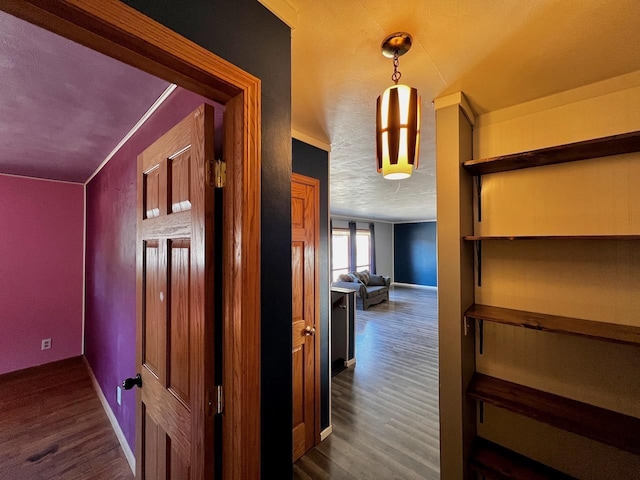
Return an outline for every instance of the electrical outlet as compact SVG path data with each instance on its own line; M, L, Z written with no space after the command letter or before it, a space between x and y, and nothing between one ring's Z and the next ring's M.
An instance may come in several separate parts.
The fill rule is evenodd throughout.
M41 350L46 350L51 349L51 338L46 338L48 339L42 339L41 344Z
M118 406L119 405L121 405L122 399L122 391L121 386L118 385L117 388L116 398Z

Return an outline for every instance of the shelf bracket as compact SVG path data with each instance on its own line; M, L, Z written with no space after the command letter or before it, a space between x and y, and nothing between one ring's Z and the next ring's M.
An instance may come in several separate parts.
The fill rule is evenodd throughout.
M482 175L479 175L475 176L476 187L477 205L477 216L478 222L482 222Z
M484 324L483 326L484 321L480 318L478 321L478 328L479 340L478 338L479 344L479 354L483 356L484 346Z
M464 336L468 336L470 331L472 330L473 326L471 322L475 320L464 315Z
M479 288L482 284L482 240L475 240L474 243L476 252L477 274L477 285Z

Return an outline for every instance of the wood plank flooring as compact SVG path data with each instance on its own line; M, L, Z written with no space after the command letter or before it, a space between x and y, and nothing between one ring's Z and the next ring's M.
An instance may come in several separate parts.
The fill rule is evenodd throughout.
M91 479L128 480L134 477L90 380L86 367L81 357L71 359L0 376L0 480L84 480Z
M391 287L390 301L373 306L366 311L356 310L356 367L339 373L332 379L332 414L333 434L294 464L294 480L316 480L439 479L438 355L437 332L437 295L435 291L403 287Z

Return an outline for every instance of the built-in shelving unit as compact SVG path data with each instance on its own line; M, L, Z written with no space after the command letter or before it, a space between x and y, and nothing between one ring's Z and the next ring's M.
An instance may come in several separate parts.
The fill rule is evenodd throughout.
M504 308L478 304L473 304L465 313L465 318L487 321L538 330L585 337L612 342L640 346L640 327L624 325L553 315Z
M481 235L469 235L463 236L463 240L468 241L472 241L476 244L477 276L478 286L481 286L482 276L482 254L481 241L490 241L501 240L505 241L528 240L640 240L640 235L624 234L619 235L516 235L512 236L496 235L491 236Z
M589 159L635 152L640 151L640 131L610 136L535 150L483 159L466 161L463 165L466 170L474 176L534 167Z
M525 235L503 236L492 236L470 235L462 237L466 241L502 240L573 240L640 240L640 235L628 235L624 234L622 235Z
M530 459L524 456L481 438L477 438L474 444L469 462L470 469L488 480L570 480L574 478Z
M476 372L467 390L467 394L478 402L480 424L484 421L484 402L512 412L597 441L640 456L640 419L613 411ZM478 222L482 221L482 175L630 153L640 152L640 131L626 133L507 155L463 162L464 169L475 177L475 194ZM640 347L640 327L539 313L478 304L473 304L464 314L465 332L472 332L471 321L478 321L475 333L478 338L477 354L483 355L483 322L487 321L501 324ZM477 437L468 464L471 470L488 479L567 479L571 477L550 468L482 438ZM474 243L477 286L482 286L482 241L509 241L526 240L577 241L587 240L632 241L640 240L640 234L581 235L474 235L463 236L463 240Z
M640 419L556 395L485 375L476 373L466 392L473 398L565 430L572 432L635 454L640 455Z

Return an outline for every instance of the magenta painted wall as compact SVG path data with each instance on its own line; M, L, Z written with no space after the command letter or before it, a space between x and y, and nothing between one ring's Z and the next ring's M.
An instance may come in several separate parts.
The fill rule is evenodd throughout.
M82 346L83 227L84 206L82 185L0 175L0 374L80 355ZM40 341L45 338L52 338L52 349L42 351Z
M86 306L85 321L85 354L105 396L119 423L131 448L135 449L135 391L122 391L122 406L116 403L116 388L126 378L136 375L136 240L136 169L137 155L206 100L183 89L177 89L152 116L116 154L87 186ZM216 137L219 137L222 107L216 105Z

